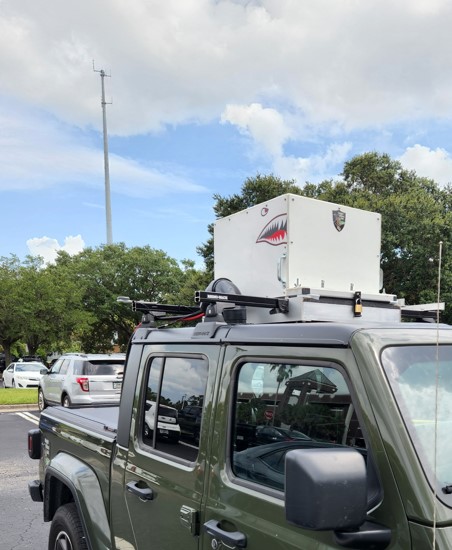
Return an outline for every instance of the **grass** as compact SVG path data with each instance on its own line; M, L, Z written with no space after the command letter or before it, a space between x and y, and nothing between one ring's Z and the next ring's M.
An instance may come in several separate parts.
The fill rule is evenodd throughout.
M0 388L0 405L28 404L36 404L38 399L37 394L37 389L28 389Z

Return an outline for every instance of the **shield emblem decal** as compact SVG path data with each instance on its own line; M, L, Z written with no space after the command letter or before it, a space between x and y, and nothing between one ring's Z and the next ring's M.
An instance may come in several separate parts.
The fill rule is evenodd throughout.
M337 210L332 211L333 221L335 227L338 232L342 231L345 225L346 219L346 213L341 211L339 209Z

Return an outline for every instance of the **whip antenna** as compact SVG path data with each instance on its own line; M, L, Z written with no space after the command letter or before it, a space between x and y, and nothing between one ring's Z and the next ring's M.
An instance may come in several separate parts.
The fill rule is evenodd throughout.
M437 511L436 501L437 499L437 440L438 418L439 378L439 322L440 308L441 282L442 252L442 247L443 243L441 240L439 243L438 267L437 290L436 341L436 363L435 386L435 401L434 424L434 462L433 505L433 533L432 548L436 549L436 533Z

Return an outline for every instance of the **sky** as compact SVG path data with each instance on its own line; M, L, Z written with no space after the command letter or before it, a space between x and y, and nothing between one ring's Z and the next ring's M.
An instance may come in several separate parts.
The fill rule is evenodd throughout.
M452 181L452 2L448 0L161 0L80 0L71 3L58 0L0 0L0 257L41 255L47 263L53 261L59 249L74 254L86 247L99 247L107 241L100 70L104 70L108 138L113 242L161 249L176 260L189 259L203 265L195 249L208 238L207 226L214 220L214 194L226 196L239 192L246 178L261 173L295 180L299 186L339 177L346 160L369 151L382 152L442 186Z

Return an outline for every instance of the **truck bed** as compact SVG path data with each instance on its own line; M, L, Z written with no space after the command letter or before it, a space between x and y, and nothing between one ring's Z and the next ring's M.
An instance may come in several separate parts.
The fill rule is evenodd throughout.
M44 445L46 449L50 450L53 459L58 455L77 457L82 463L87 464L94 473L101 487L105 508L108 510L110 470L110 462L116 439L118 420L119 407L115 406L80 408L66 408L57 406L48 408L41 413L40 426L43 438L48 441Z
M57 406L45 409L41 414L41 426L46 429L51 426L58 426L61 424L67 424L81 429L85 433L90 433L112 441L115 439L117 430L119 411L119 407L104 406L99 407L68 408Z

